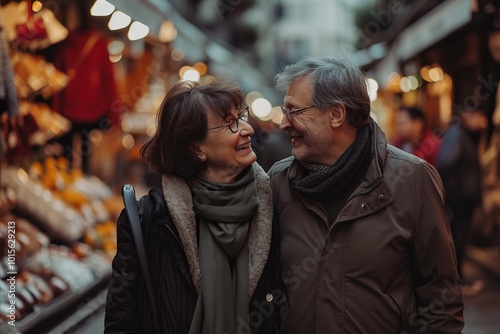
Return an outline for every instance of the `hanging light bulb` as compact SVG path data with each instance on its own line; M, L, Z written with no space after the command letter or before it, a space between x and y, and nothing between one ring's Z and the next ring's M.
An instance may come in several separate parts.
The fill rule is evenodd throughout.
M198 62L193 65L193 67L201 74L199 75L203 75L207 73L208 68L206 64L202 62Z
M43 4L39 1L37 0L33 2L32 7L33 12L37 13L38 12L43 9Z
M159 33L159 40L164 43L167 43L173 41L177 36L177 30L174 25L172 21L167 20L161 25Z
M115 40L108 43L108 53L111 55L117 55L122 53L124 49L125 46L123 42L119 40Z
M149 34L149 27L142 23L137 21L134 21L131 25L128 32L127 36L130 41L138 40L145 37Z
M407 78L406 76L401 78L399 86L400 86L401 91L403 91L405 93L409 92L411 90L409 86L408 80L408 76Z
M179 61L183 59L185 55L185 53L182 49L178 48L175 48L171 53L171 58L175 61Z
M110 19L108 24L108 28L111 30L118 30L126 27L130 24L131 20L131 17L124 13L120 11L115 11L112 15Z
M251 105L253 112L258 118L262 119L270 115L270 114L272 110L272 106L270 102L267 99L263 98L259 98L255 100L254 100Z
M182 78L183 80L196 82L200 80L200 75L198 71L194 68L190 68L183 73Z
M245 103L246 101L247 105L251 106L254 101L259 98L262 98L263 96L260 92L256 91L252 91L248 93L245 98ZM253 113L253 110L251 110L251 113Z
M115 6L105 0L96 0L96 1L92 7L91 6L90 12L92 16L107 16L111 14L112 14L115 9Z
M438 82L444 79L444 73L440 66L433 66L429 71L429 75L430 79L434 82Z

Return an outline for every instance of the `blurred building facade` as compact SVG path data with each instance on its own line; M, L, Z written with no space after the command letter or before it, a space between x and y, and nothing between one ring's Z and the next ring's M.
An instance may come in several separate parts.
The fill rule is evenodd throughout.
M260 36L258 51L262 66L270 79L278 72L281 66L293 63L304 56L313 56L343 52L352 52L358 36L358 31L355 25L355 15L361 7L375 1L351 0L314 0L310 1L290 0L282 0L276 2L274 6L275 22L266 33ZM261 6L266 6L263 0Z
M394 111L399 106L418 106L425 111L431 129L444 129L455 109L482 109L491 117L494 109L496 85L499 78L499 66L493 59L488 49L488 39L491 31L495 30L494 21L499 9L499 2L486 0L416 1L397 2L402 6L394 11L396 1L381 1L377 2L376 8L368 15L359 30L365 33L363 37L364 47L353 54L353 59L368 72L368 76L373 77L380 84L379 98L373 105L374 111L378 112L384 126L393 123L390 111ZM375 35L365 38L370 24L381 22L380 17L382 12L390 15L386 25Z

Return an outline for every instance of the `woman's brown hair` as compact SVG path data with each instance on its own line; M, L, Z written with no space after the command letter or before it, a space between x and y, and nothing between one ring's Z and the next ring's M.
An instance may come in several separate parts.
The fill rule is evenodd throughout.
M188 81L179 81L168 92L158 111L156 132L153 137L146 142L141 149L142 157L152 172L159 174L171 174L186 178L194 177L206 168L206 164L198 158L198 145L207 135L207 112L215 112L225 120L230 116L232 110L241 108L244 100L240 87L235 82L228 80L214 80L204 84Z

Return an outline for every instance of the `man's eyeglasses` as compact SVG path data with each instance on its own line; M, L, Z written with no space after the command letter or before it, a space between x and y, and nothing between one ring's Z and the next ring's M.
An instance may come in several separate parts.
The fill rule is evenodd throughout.
M296 114L312 108L317 107L314 105L310 106L291 110L282 105L280 105L283 115L286 115L287 119L291 122L293 118L293 114Z
M224 125L215 127L208 129L209 131L221 128L228 127L231 132L233 133L237 133L239 129L239 121L241 120L245 122L248 122L249 112L249 108L250 107L246 106L238 113L238 117L236 118L231 119Z

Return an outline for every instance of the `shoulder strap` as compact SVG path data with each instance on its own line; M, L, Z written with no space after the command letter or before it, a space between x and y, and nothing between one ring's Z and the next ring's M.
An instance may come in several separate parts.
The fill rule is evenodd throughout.
M159 327L158 316L156 309L156 304L153 292L151 278L145 252L144 240L143 238L140 218L137 206L137 203L133 186L129 184L125 184L122 189L122 195L126 212L129 220L136 247L140 265L142 270L147 290L149 296L154 323L155 332L160 333Z

